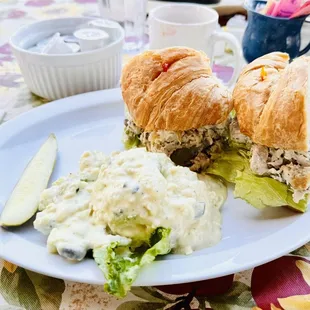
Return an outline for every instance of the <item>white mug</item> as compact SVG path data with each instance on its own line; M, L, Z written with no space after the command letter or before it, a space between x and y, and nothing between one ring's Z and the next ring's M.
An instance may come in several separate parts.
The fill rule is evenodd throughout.
M236 81L241 68L241 47L238 41L232 34L216 31L218 24L219 14L214 10L201 5L189 4L171 4L158 7L150 12L149 30L150 40L150 49L159 49L174 46L185 46L204 51L209 57L213 65L214 49L216 41L226 41L232 49L234 55L235 61L234 73L231 79L226 86L232 86Z

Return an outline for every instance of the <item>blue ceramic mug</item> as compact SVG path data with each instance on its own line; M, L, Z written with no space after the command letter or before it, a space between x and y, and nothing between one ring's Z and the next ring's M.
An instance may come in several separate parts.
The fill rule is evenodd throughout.
M264 1L257 1L249 0L245 2L245 7L248 12L248 25L244 34L242 46L245 59L249 62L253 61L255 59L268 53L276 51L285 52L289 54L291 59L295 58L304 54L310 50L310 42L304 49L300 51L301 39L301 29L304 22L305 22L306 16L304 16L294 19L281 18L264 15L258 12L258 8L267 3Z

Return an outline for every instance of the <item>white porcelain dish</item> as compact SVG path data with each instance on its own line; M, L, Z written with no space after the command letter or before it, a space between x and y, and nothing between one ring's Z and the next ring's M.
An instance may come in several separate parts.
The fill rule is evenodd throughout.
M78 159L84 150L99 150L109 153L123 148L121 141L123 126L123 106L120 91L114 89L105 91L89 93L60 100L32 110L0 126L0 209L1 209L28 161L51 132L56 134L59 146L58 160L51 181L78 169ZM240 200L235 200L230 189L228 199L223 208L223 239L218 245L198 251L189 256L177 255L168 255L146 267L142 272L134 285L161 285L197 281L227 275L256 266L277 258L297 248L310 240L310 213L298 214L284 208L267 209L260 211ZM0 257L31 270L56 277L74 281L97 284L103 284L104 278L93 260L87 259L79 263L71 263L56 255L49 254L46 249L45 237L33 229L31 220L27 225L10 231L0 228Z
M44 98L51 100L59 99L77 94L116 87L119 82L121 72L122 60L122 49L124 37L124 32L122 28L119 24L112 22L108 22L114 27L109 27L109 31L111 35L112 42L106 46L95 50L80 53L70 54L60 54L54 55L40 54L26 50L35 44L39 41L52 35L57 32L64 34L71 34L81 25L95 19L94 18L84 17L73 17L40 21L20 28L10 39L11 47L21 69L24 78L27 85L32 92Z

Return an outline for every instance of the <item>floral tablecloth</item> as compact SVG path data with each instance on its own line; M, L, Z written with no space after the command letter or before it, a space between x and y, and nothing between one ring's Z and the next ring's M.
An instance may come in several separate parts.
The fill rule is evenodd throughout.
M104 293L101 286L97 286L70 282L41 275L0 260L0 309L54 310L59 309L116 309L120 310L147 309L194 309L239 310L243 309L260 310L277 310L281 309L290 310L310 310L310 243L288 255L265 265L237 274L213 280L199 282L195 283L162 287L134 287L131 292L125 299L119 300ZM40 19L81 15L94 16L98 14L96 0L0 0L0 124L12 118L17 115L46 102L40 98L30 93L24 83L18 66L15 61L8 44L8 38L19 26Z

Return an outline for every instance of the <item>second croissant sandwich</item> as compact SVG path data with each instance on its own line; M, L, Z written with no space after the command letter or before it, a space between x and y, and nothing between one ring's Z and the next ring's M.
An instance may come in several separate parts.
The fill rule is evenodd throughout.
M289 55L275 51L257 59L245 67L240 76L233 93L234 107L237 116L230 124L230 137L237 151L232 150L225 164L230 167L224 172L224 166L220 170L215 166L210 168L212 173L230 178L235 184L235 196L242 198L258 208L269 206L277 207L282 206L289 206L302 212L306 211L308 198L310 190L310 57L300 57L289 64ZM220 160L215 164L220 165ZM235 171L233 176L230 171ZM225 162L222 155L222 163Z
M232 108L232 100L230 92L226 89L212 73L209 60L205 54L189 48L181 47L174 47L155 51L147 51L133 58L123 69L121 80L122 94L127 109L125 123L125 143L127 147L145 145L149 151L166 153L177 164L190 167L193 171L199 171L208 166L210 159L209 153L220 150L224 141L227 137L227 119Z

